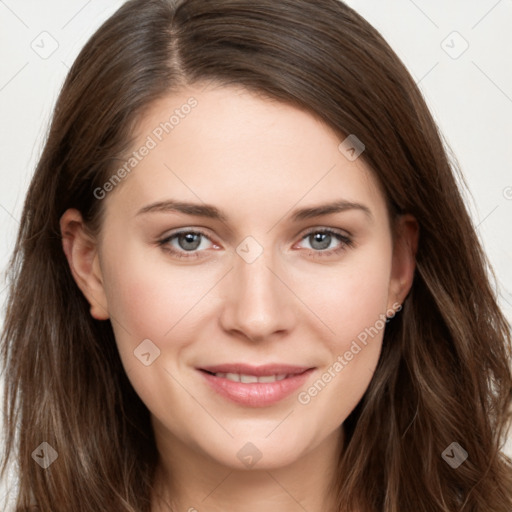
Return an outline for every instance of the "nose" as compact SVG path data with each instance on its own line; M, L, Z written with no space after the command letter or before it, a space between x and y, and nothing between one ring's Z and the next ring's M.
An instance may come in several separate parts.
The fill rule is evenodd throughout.
M220 320L223 329L255 342L262 342L283 334L292 330L297 320L297 305L292 291L287 287L284 269L273 264L269 251L265 251L254 261L249 263L235 253L234 258L234 268L224 284L224 302Z

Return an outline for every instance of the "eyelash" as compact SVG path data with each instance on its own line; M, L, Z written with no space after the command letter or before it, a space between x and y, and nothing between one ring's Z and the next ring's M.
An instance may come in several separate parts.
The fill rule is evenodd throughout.
M341 242L340 246L334 249L326 250L308 250L308 255L321 258L338 254L353 246L354 245L353 240L349 237L329 228L314 228L302 236L301 241L316 233L327 234L333 236ZM212 241L208 235L200 230L194 229L179 231L159 241L158 244L165 251L180 259L195 259L199 257L200 251L186 251L173 249L168 245L170 241L184 234L189 234L200 235L209 240Z
M346 250L354 246L353 240L348 236L344 235L339 232L329 228L313 228L301 237L301 241L304 240L313 234L321 233L330 235L337 239L341 243L338 247L334 249L324 250L308 250L308 255L315 258L320 257L318 258L326 257L339 254Z
M183 230L176 232L169 236L158 242L158 244L165 251L180 259L194 259L199 258L198 251L190 252L183 251L179 251L173 248L168 245L170 241L184 234L195 234L200 235L207 239L211 241L209 236L205 233L200 230L194 229L195 230L190 229L186 230Z

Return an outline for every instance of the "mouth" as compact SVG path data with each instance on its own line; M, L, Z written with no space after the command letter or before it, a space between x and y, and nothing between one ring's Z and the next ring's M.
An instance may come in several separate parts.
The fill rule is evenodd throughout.
M254 366L241 364L220 365L200 368L196 369L201 373L211 389L225 398L233 402L250 407L266 407L281 401L303 385L315 368L274 364L261 366Z

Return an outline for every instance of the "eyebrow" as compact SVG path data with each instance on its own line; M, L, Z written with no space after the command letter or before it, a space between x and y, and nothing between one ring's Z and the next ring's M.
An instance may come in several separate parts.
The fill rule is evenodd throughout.
M228 220L227 216L216 207L212 205L183 202L170 199L168 200L155 202L143 207L137 212L136 216L147 213L162 212L178 212L189 215L208 218L226 223ZM310 219L322 216L352 210L361 210L370 220L374 220L370 208L362 204L341 199L336 201L320 205L298 209L293 212L290 219L294 222Z
M183 202L170 199L169 200L161 201L150 204L142 208L137 212L136 216L147 213L162 212L179 212L184 214L208 218L221 221L226 222L227 218L219 209L212 205Z
M298 221L305 220L322 216L346 211L355 210L361 211L371 220L373 220L373 216L370 208L362 204L341 199L333 202L321 205L295 210L292 216L292 221Z

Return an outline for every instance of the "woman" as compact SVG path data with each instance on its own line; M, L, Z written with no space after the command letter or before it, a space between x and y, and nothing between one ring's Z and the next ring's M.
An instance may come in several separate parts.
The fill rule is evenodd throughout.
M392 50L369 24L340 1L131 0L118 10L91 38L73 65L56 105L51 130L28 193L11 267L11 286L2 348L6 375L6 457L18 463L20 481L16 510L93 511L333 510L350 512L441 511L510 511L512 504L512 461L500 452L508 424L512 384L510 332L486 276L487 263L463 202L435 124L413 80Z

